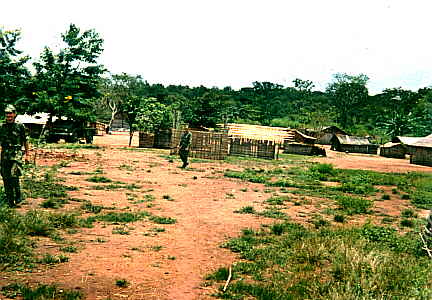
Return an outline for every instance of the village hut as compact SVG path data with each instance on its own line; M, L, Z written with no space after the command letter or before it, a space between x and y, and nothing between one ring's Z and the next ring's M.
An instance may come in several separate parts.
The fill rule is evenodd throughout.
M418 139L417 141L409 145L411 153L410 159L410 163L428 166L432 166L432 134L422 138Z
M30 136L34 138L38 138L40 135L49 118L49 114L47 113L37 113L33 115L31 115L25 114L16 116L16 122L24 124L28 131Z
M349 134L336 126L326 126L328 127L324 127L319 131L315 134L313 136L317 138L316 142L314 143L326 145L331 145L331 141L332 137L336 134L341 135L349 135Z
M393 143L400 143L405 149L406 154L412 155L412 150L411 145L412 145L424 137L412 137L400 136L396 136L398 137L394 137L392 140Z
M315 143L317 139L316 138L305 134L297 130L295 130L293 131L294 135L294 138L295 142L306 144L313 144ZM284 142L289 142L289 139L285 139Z
M357 153L374 154L378 154L377 153L379 146L378 144L373 144L365 137L334 134L331 140L331 150L342 152Z
M286 139L294 141L294 132L292 129L280 127L273 127L256 125L244 124L228 123L226 127L230 141L230 155L249 156L261 158L277 159L279 150Z
M325 149L322 148L318 146L311 144L307 144L299 143L293 142L295 143L288 143L284 145L284 149L283 153L289 154L310 155L319 155L326 156L326 154Z
M379 152L380 156L392 158L399 158L404 159L407 153L406 148L403 144L399 143L388 142L379 148Z

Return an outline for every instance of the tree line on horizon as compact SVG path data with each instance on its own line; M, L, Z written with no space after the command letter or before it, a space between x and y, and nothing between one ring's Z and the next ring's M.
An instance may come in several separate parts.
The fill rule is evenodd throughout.
M95 30L82 30L72 23L61 37L63 45L56 51L46 46L38 59L33 62L33 72L27 67L31 58L16 48L21 36L20 30L0 30L0 110L8 104L14 104L20 113L48 112L52 116L64 116L81 121L100 121L110 124L117 114L122 114L132 131L138 129L152 132L186 122L192 127L214 127L218 124L229 123L243 123L285 127L318 129L325 126L336 125L352 134L373 136L384 141L399 135L424 136L432 133L432 87L427 87L414 91L397 88L389 88L376 95L370 95L367 86L369 79L365 74L352 75L343 73L335 74L325 91L316 91L311 80L295 79L292 86L286 87L272 82L253 82L252 86L235 90L230 87L220 88L214 87L150 84L139 75L123 74L110 74L106 68L97 62L103 50L103 40Z

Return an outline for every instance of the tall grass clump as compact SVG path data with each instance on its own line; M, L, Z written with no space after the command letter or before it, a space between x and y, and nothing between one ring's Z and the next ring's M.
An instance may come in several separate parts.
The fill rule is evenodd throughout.
M300 225L287 222L253 233L244 233L241 237L228 241L224 246L239 254L243 261L233 264L233 279L225 292L217 293L218 297L226 299L365 299L430 299L432 295L430 280L432 273L432 262L421 248L421 241L413 235L401 235L389 228L369 225L358 228L339 228L322 227L318 229L308 229ZM207 277L220 282L223 286L226 273Z

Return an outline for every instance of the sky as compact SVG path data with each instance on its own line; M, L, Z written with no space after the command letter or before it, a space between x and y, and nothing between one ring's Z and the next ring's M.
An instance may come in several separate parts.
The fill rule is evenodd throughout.
M371 95L388 88L400 88L416 91L420 88L432 86L432 45L430 19L432 0L264 0L100 0L3 0L0 7L0 26L4 29L21 29L22 36L17 48L37 60L45 46L56 49L61 46L61 36L72 22L83 30L94 29L104 40L104 51L99 60L112 74L125 73L141 76L150 83L214 87L222 88L228 86L234 89L251 86L254 81L268 81L289 87L294 79L311 80L315 85L315 89L324 91L336 73L346 73L352 75L364 74L369 77L368 88Z

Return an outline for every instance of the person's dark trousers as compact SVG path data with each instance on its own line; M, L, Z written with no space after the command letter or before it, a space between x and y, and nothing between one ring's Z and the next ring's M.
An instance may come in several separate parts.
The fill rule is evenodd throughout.
M14 207L15 206L21 202L21 192L19 182L19 178L3 178L4 186L5 193L7 201L10 207Z
M188 160L189 150L186 150L180 149L179 152L180 157L183 163L182 168L185 168L188 164Z

